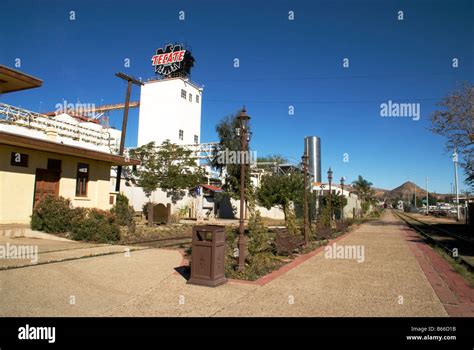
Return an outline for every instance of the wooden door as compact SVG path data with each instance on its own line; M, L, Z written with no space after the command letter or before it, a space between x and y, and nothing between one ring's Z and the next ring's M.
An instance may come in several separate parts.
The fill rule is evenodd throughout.
M59 188L60 172L54 170L40 169L36 169L36 177L34 199L34 207L42 199L48 195L52 195L55 197L59 197Z

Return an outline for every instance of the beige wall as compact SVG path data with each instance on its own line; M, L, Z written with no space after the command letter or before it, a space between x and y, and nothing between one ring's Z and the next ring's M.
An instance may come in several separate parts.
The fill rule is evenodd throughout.
M0 144L0 224L23 223L29 223L32 211L36 168L46 169L48 158L58 159L62 160L62 169L59 187L59 195L70 199L74 207L94 207L102 209L109 209L110 177L110 163L82 158L40 151L13 146L9 146ZM89 164L89 178L87 198L75 198L76 175L78 162ZM29 155L28 168L14 166L10 166L11 152L19 152Z

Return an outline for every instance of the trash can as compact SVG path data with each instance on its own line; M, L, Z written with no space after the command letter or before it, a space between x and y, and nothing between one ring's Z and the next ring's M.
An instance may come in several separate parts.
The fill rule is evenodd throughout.
M186 283L198 285L215 287L223 284L227 282L225 275L225 262L226 244L225 227L216 225L204 225L200 226L195 226L192 231L192 249L191 272L191 278Z

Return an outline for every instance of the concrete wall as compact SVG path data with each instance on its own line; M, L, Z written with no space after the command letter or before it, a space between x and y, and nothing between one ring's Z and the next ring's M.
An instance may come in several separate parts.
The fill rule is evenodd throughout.
M347 205L344 208L344 218L354 218L354 208L355 210L356 217L360 217L361 213L361 201L355 195L351 195L348 197L346 197L347 201Z
M201 143L200 136L202 95L202 90L180 78L173 78L147 82L141 88L139 116L138 137L138 147L153 141L158 145L167 139L176 144L194 144L194 135L198 135L198 143ZM186 99L181 97L181 90L186 90ZM183 130L183 140L179 140L179 130ZM196 95L199 95L199 102L196 102ZM192 101L189 100L189 94L192 94Z
M74 207L94 207L102 209L109 209L110 179L110 163L34 150L16 146L0 145L0 224L20 223L24 224L29 223L33 206L36 168L46 169L48 158L62 160L62 169L59 187L59 195L70 199ZM89 172L88 195L84 198L75 197L77 162L89 164ZM11 152L28 153L28 167L10 166Z
M206 216L206 210L198 210L202 205L202 198L200 197L187 196L173 204L171 198L167 196L165 192L161 190L158 190L152 193L151 200L155 203L172 204L172 213L176 213L182 208L188 207L197 216ZM130 203L136 211L141 211L144 204L148 202L148 199L140 187L130 186L126 186L125 182L122 182L121 187L121 193L128 197ZM229 219L239 218L240 201L227 198L223 198L219 200L220 218ZM284 215L283 211L276 207L269 210L263 207L257 206L257 209L260 210L262 216L277 219L284 219ZM111 188L114 188L115 179L112 179Z

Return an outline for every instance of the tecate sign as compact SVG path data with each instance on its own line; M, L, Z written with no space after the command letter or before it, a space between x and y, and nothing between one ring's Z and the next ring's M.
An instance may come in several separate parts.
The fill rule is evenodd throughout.
M185 57L186 50L182 50L181 45L176 45L168 44L164 49L160 48L156 50L156 54L151 58L152 64L155 68L155 73L162 75L168 75L181 69L182 67L182 62Z

